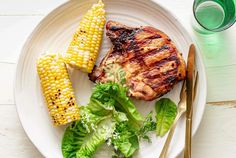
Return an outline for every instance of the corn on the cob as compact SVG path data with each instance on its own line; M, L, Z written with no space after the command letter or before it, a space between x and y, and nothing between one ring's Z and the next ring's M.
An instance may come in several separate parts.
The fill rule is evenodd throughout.
M48 106L49 112L53 120L53 122L55 126L67 124L68 123L79 119L79 108L77 104L76 103L74 93L72 87L71 81L70 81L67 69L63 59L60 54L47 54L45 55L40 57L37 62L37 70L39 75L42 88L44 96Z
M102 1L103 0L99 0L99 2L98 3L93 5L91 9L86 13L80 22L79 26L76 31L70 44L66 54L65 57L65 62L71 66L75 68L80 69L85 72L91 72L93 68L97 58L102 40L103 32L106 19L105 18L105 14L104 5Z

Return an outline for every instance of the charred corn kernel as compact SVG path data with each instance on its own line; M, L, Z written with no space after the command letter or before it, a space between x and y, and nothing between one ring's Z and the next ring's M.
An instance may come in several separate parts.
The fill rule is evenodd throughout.
M90 10L86 13L80 22L79 26L76 31L70 44L64 59L66 63L75 68L80 69L85 72L86 72L90 73L92 70L96 61L100 47L102 39L105 22L106 21L105 16L104 4L103 4L102 0L99 0L97 4L94 4Z
M49 112L53 120L55 126L63 125L73 121L79 119L79 108L77 104L76 103L71 81L70 81L68 72L65 65L64 60L59 54L47 54L40 57L37 62L37 69L39 76L44 96L48 106Z

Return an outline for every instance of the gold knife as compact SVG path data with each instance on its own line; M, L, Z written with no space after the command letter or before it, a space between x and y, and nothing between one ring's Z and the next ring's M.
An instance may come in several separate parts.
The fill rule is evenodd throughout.
M185 139L185 143L184 158L191 158L191 147L192 129L192 123L193 107L194 89L195 68L195 46L192 44L190 47L187 63L187 72L186 85L187 99L187 103L186 120L186 128Z

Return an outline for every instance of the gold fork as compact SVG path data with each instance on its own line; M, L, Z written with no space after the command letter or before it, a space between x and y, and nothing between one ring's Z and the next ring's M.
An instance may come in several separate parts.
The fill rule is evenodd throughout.
M186 97L186 81L184 81L182 87L180 94L180 100L178 104L177 115L174 121L167 137L166 141L159 158L166 158L168 151L172 138L173 135L178 121L181 117L186 111L187 110ZM195 76L194 91L194 98L195 100L196 93L196 89L198 81L198 71Z
M166 156L168 152L168 151L172 138L175 129L178 121L182 115L186 112L186 81L183 82L185 83L183 83L180 95L180 100L178 104L177 115L174 121L170 130L164 146L161 153L159 158L166 158Z

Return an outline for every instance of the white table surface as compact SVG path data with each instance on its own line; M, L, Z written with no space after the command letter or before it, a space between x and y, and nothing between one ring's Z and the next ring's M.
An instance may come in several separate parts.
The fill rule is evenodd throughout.
M203 58L206 69L208 80L208 93L206 110L202 122L198 131L193 140L193 158L236 158L236 68L236 30L235 26L224 32L214 34L219 37L216 41L211 36L200 35L193 32L191 27L192 7L193 0L155 0L173 12L197 41L202 51ZM43 157L37 150L27 137L19 121L14 101L13 88L13 84L17 60L24 42L37 24L44 17L52 10L67 0L65 0L0 0L0 77L0 158L41 158Z

